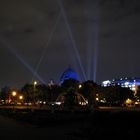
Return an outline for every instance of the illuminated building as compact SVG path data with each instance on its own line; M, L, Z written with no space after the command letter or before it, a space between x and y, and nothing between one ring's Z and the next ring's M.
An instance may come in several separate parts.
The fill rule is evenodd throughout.
M118 79L113 79L112 81L108 80L102 82L102 86L106 87L107 86L113 86L117 85L123 87L129 88L136 93L137 93L137 89L139 85L140 87L140 78L122 78Z
M78 75L73 69L69 68L65 70L62 75L60 79L60 84L62 84L65 80L69 79L73 79L79 81L80 81L80 79Z

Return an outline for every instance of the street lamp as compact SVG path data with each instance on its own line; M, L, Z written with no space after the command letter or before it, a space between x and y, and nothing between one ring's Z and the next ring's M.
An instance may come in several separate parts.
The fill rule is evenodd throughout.
M12 93L14 104L13 103L13 108L14 110L15 101L15 97L17 94L16 90L15 92L14 90Z
M23 100L23 96L21 95L20 94L19 99L21 102L22 105L23 101L22 103Z
M81 83L78 87L79 87L80 90L82 87Z
M16 91L13 91L12 94L14 98L17 94Z
M34 86L37 85L37 81L34 81Z
M20 94L19 99L22 100L23 98L22 94L21 96Z
M99 101L99 99L100 98L96 97L96 101Z
M35 106L35 90L37 83L37 81L34 81L33 86L34 84L33 91L33 100Z

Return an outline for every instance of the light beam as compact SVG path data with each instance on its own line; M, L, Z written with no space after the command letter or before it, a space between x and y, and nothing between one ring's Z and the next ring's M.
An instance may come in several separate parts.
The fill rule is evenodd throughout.
M43 78L40 77L38 73L37 75L37 71L36 73L35 70L31 67L32 66L28 64L21 56L22 55L18 55L20 54L10 45L9 44L3 37L0 37L0 40L2 43L10 52L11 53L26 67L31 73L35 73L35 77L41 81L42 83L46 83L45 82L43 79Z
M74 50L76 59L77 59L79 65L82 72L82 73L84 80L87 80L87 77L86 76L85 71L82 64L79 52L76 46L75 40L74 40L72 32L70 26L68 22L67 15L66 17L65 11L63 7L62 2L61 0L57 0L59 6L63 17L68 31L70 38L72 42L72 46Z

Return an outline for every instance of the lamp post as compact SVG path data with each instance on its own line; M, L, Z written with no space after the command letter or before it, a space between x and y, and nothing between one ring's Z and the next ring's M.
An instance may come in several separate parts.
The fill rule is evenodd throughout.
M15 98L17 94L16 90L15 92L14 90L12 93L14 103L13 106L13 110L14 108L15 102Z
M23 98L22 94L21 96L20 94L19 99L21 102L22 105Z
M20 97L19 95L19 99L22 100L23 98L22 94Z
M82 87L82 85L80 83L78 87L79 87L80 90Z
M12 93L13 97L15 97L17 93L15 92L17 91L13 91Z
M35 106L35 93L36 89L37 81L34 81L33 86L34 86L33 89L33 102Z

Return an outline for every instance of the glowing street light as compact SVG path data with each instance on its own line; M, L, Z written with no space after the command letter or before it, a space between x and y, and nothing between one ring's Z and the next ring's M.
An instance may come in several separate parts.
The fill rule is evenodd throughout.
M12 94L14 98L17 94L16 91L13 91Z
M21 105L23 102L23 97L24 96L20 95L19 98Z
M34 86L37 85L37 81L34 81Z
M23 98L22 94L21 96L20 94L19 99L22 100Z
M14 110L15 98L16 94L17 96L17 92L15 91L12 92L13 99L14 105L13 103L13 108Z
M35 90L37 83L37 81L34 81L33 84L34 85L33 90L33 101L35 105Z
M34 81L34 86L37 85L37 81Z
M96 101L99 101L99 99L100 98L96 97Z
M79 89L83 87L82 86L80 83L79 88Z

